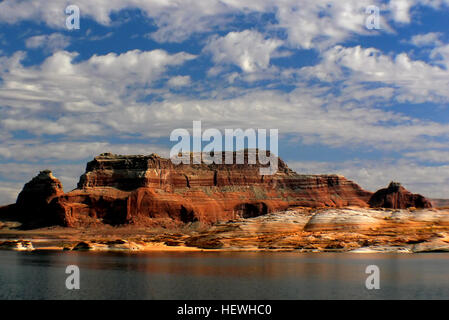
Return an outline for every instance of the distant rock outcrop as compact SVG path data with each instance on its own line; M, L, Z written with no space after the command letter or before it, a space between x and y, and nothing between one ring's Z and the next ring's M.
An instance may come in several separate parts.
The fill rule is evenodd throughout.
M423 196L419 194L413 194L404 188L400 183L396 182L391 182L387 188L381 189L374 193L368 202L371 207L377 207L397 209L404 209L413 207L418 208L431 208L432 206L431 202Z
M30 181L26 183L23 189L18 196L14 209L19 214L19 218L29 227L53 224L56 223L51 214L47 212L49 204L54 198L64 194L63 188L61 182L56 178L55 178L50 170L42 171Z
M436 208L449 208L449 199L429 199L431 202L433 207Z
M300 175L289 169L282 160L278 158L278 172L274 175L260 175L261 164L249 164L245 153L245 164L189 164L174 165L170 159L162 158L154 154L147 156L124 156L108 154L102 154L87 164L86 173L81 176L77 189L64 194L59 181L46 172L42 173L27 184L18 199L17 207L34 215L38 214L49 223L56 223L65 226L88 226L102 224L118 225L131 224L146 226L170 226L187 223L198 223L208 225L233 219L254 217L296 206L309 207L338 207L351 206L368 207L367 203L372 194L342 176L336 175ZM45 207L45 210L32 210Z
M56 196L60 196L63 192L63 188L61 182L56 178L55 178L50 170L42 171L30 181L26 183L23 189L18 196L16 204L19 208L32 208L41 207L46 205Z
M29 182L25 184L17 199L16 203L11 205L0 208L0 216L5 219L14 219L21 222L24 228L33 228L47 226L57 224L57 221L52 213L48 211L49 203L56 197L63 195L64 193L61 182L55 178L50 170L43 170Z

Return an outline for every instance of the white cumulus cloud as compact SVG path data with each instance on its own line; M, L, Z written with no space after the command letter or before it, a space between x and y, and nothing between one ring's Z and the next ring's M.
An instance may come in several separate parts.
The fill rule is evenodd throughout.
M214 61L219 64L234 64L240 67L242 71L249 73L269 68L270 63L270 59L277 49L282 45L282 41L274 39L269 39L265 37L257 31L246 30L241 32L231 32L223 37L216 37L211 40L205 48L205 51L211 53Z

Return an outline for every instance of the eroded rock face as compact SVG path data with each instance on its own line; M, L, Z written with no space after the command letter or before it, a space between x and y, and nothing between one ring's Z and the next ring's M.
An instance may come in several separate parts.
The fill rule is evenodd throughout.
M399 183L395 182L391 182L388 187L380 190L373 194L369 201L369 205L372 207L379 207L397 209L404 209L413 207L418 208L431 208L432 206L431 202L423 196L419 194L413 194L407 190Z
M198 223L208 225L240 218L252 218L296 206L309 207L338 207L349 206L368 207L367 202L372 194L364 190L354 183L339 175L301 175L294 172L279 158L278 173L270 176L260 175L261 164L249 164L245 153L245 164L214 164L176 165L169 159L162 158L154 154L147 156L123 156L108 154L102 154L87 164L86 172L81 177L76 190L65 194L60 193L59 184L47 174L40 174L36 180L29 183L24 189L37 192L26 192L19 197L21 203L48 203L46 210L57 223L66 226L92 226L103 223L112 225L131 224L146 226L173 226L189 223Z

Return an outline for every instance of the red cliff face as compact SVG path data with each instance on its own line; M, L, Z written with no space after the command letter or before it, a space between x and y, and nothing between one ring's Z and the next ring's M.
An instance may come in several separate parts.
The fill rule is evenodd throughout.
M418 208L431 208L432 206L431 202L420 194L413 194L400 185L402 184L395 182L391 182L388 187L380 190L373 194L369 201L369 205L372 207L379 207L397 209L404 209L413 207Z
M300 175L290 170L280 158L278 172L271 176L259 175L260 164L209 165L175 165L169 160L156 155L144 156L122 156L107 154L102 154L87 164L86 173L81 176L77 190L54 197L46 210L61 224L67 226L83 226L101 223L116 225L122 224L155 225L170 225L193 222L205 224L231 220L239 217L248 218L286 209L293 206L314 207L332 207L355 206L366 207L371 193L362 189L356 184L339 175Z

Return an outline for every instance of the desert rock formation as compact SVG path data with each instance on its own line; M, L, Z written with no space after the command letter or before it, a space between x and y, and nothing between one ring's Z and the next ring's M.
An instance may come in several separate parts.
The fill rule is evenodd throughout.
M419 194L413 194L404 188L400 183L396 182L391 182L388 187L380 190L373 194L369 201L371 207L389 208L396 209L404 209L413 207L418 208L431 208L432 206L431 202L423 196Z
M270 176L259 175L260 164L248 164L248 156L246 152L244 164L207 164L190 165L184 164L174 165L170 159L166 159L154 154L147 156L126 156L107 154L102 154L87 164L86 172L80 178L77 189L63 194L61 184L47 171L40 174L27 184L19 197L16 207L20 210L45 207L45 214L41 213L47 225L53 223L68 227L91 226L105 224L114 225L133 224L143 226L165 225L169 227L187 223L198 223L204 225L208 225L240 218L250 218L299 206L306 207L339 207L352 206L365 207L372 194L340 175L303 175L295 173L279 158L278 173Z

